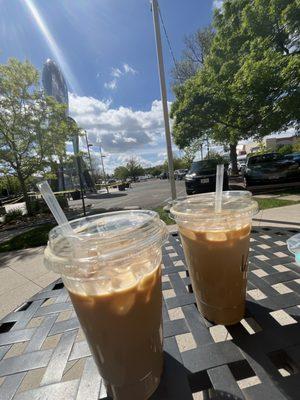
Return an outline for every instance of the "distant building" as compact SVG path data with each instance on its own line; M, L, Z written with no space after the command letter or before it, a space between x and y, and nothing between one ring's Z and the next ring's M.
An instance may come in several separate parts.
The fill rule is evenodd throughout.
M68 108L68 90L66 82L64 77L61 71L55 62L51 59L47 59L43 66L42 75L42 81L44 89L47 95L53 97L60 103L65 104ZM68 109L66 113L68 114Z
M268 138L265 140L266 148L271 151L274 151L280 147L284 146L285 145L293 145L300 141L300 137L298 136L292 136L288 137L276 137Z
M248 154L254 153L260 150L262 144L263 145L265 146L266 150L271 151L275 151L280 147L286 145L293 145L299 142L300 142L300 138L299 136L293 135L294 136L278 137L274 136L272 137L264 138L261 143L257 142L250 142L242 144L238 144L237 147L237 155L240 156Z

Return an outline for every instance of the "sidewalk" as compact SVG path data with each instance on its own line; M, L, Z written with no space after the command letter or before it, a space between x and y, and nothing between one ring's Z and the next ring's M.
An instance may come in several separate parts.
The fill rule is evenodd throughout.
M0 254L0 319L28 300L32 296L58 278L57 274L47 271L43 264L43 256L44 246L35 248L16 251L3 253Z
M281 207L268 209L259 211L259 213L254 217L253 222L253 226L268 226L289 227L293 227L300 230L300 204L293 205Z
M43 255L44 247L34 248L4 253L0 253L0 319L28 300L32 296L58 278L56 274L48 271L43 265ZM300 204L264 210L260 211L255 217L253 223L254 226L273 226L294 228L300 230ZM169 232L177 231L177 225L168 225Z

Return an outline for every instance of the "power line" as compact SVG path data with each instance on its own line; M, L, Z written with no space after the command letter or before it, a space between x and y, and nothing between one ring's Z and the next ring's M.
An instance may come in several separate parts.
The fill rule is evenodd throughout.
M158 8L159 14L163 29L167 42L172 59L174 63L175 68L177 68L177 64L173 50L171 44L165 25L160 9L159 5Z

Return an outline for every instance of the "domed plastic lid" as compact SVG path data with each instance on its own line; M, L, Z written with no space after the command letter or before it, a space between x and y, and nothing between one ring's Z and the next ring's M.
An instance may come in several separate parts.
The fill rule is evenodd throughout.
M106 260L121 259L125 257L132 256L145 249L154 245L161 246L167 238L168 234L166 226L159 218L157 213L153 211L143 210L125 211L101 214L83 218L72 221L70 223L74 233L73 235L66 235L60 226L54 228L50 231L48 245L45 251L45 264L49 269L60 272L62 267L68 265L74 265L74 263L95 262L100 263Z
M179 201L175 201L170 211L171 214L179 225L182 223L197 225L200 227L207 226L218 229L222 228L223 225L228 226L235 221L240 219L251 218L258 210L258 206L257 202L253 200L250 192L244 191L227 191L222 193L222 210L219 214L215 210L215 192L195 195L187 197L184 199Z

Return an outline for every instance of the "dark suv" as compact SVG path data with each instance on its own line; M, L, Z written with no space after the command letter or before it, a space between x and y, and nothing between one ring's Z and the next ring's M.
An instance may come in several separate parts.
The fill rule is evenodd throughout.
M198 161L192 163L191 167L185 177L185 181L186 191L187 195L210 192L215 191L216 179L216 168L218 164L220 164L219 160L213 159ZM227 168L225 167L224 175L224 179L223 190L228 190L229 185L228 180Z
M244 175L246 187L262 185L277 184L285 183L300 182L300 168L298 162L293 158L289 158L276 153L269 153L260 155L252 156L248 158Z

